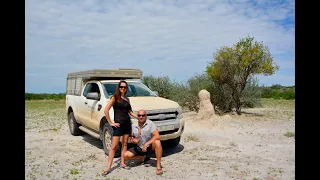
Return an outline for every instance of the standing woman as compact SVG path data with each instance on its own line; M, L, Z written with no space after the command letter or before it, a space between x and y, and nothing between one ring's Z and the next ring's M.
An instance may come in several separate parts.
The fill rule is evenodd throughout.
M110 125L113 129L112 143L111 148L108 155L108 161L106 170L101 173L103 175L108 175L112 164L116 149L117 149L121 136L123 137L122 142L122 148L121 157L120 168L128 168L124 161L124 154L127 150L127 145L129 136L131 133L131 120L129 114L135 118L138 118L136 114L134 114L128 98L125 97L128 90L128 85L126 81L122 80L118 83L115 94L111 98L104 111L106 119ZM114 123L110 120L109 111L112 106L114 110Z

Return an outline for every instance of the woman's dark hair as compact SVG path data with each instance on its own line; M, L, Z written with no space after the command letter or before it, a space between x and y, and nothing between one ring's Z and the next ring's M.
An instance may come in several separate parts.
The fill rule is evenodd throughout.
M126 88L124 96L125 94L126 96L128 89L128 85L126 81L122 80L118 83L115 94L114 95L116 101L119 102L120 102L121 98L121 93L119 89L121 83L125 83L127 88Z

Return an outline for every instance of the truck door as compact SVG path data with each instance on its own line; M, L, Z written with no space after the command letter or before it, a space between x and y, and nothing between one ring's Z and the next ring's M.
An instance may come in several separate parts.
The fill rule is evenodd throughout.
M83 123L83 124L91 129L99 131L99 125L100 121L96 118L99 118L98 107L99 104L101 104L100 101L100 99L98 100L86 99L85 103L86 102L87 103L86 106L88 111L87 118ZM100 95L99 96L101 99L101 95L99 87L97 83L93 82L92 84L91 82L91 86L88 92L96 92ZM100 110L101 112L101 109Z
M84 88L83 92L79 98L78 98L76 103L78 107L77 113L76 114L76 118L80 123L84 125L84 123L90 120L90 112L88 106L88 99L86 99L86 96L89 91L90 91L92 83L87 83Z

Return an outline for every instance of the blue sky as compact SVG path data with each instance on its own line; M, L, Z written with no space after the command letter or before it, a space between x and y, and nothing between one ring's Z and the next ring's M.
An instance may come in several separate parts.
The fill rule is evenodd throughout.
M26 61L25 74L26 82L25 91L33 93L64 93L65 91L67 73L98 68L138 68L143 71L143 75L164 76L169 76L172 81L182 82L197 74L203 73L208 63L213 61L213 53L222 46L231 46L248 35L253 36L257 41L261 41L268 46L276 64L280 65L280 70L271 76L258 76L260 85L280 84L285 85L295 85L295 0L260 0L256 1L238 0L90 0L27 0L26 5L26 25L25 29L26 51Z

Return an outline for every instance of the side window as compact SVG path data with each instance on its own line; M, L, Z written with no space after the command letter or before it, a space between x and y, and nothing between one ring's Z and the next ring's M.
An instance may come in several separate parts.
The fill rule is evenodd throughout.
M100 94L100 90L98 84L94 83L91 83L91 87L89 91L87 92L98 92L96 93Z
M97 92L100 98L100 90L98 84L94 83L91 83L91 85L89 89L88 93L91 92Z
M86 84L86 85L83 92L83 96L86 97L87 94L90 87L91 87L91 83L90 83Z

